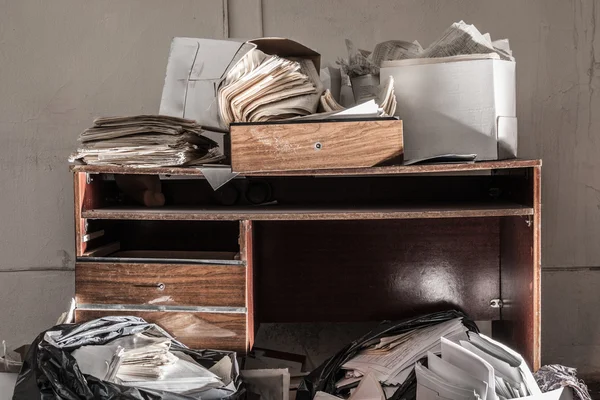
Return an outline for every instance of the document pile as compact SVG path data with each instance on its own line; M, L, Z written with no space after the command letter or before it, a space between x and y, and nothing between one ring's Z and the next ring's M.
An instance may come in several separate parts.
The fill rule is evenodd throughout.
M355 383L361 380L361 377L371 374L384 386L394 386L401 385L408 377L413 370L415 363L422 358L429 352L437 353L441 351L440 337L446 337L452 340L458 340L467 339L467 329L463 324L461 318L456 318L441 323L409 331L398 335L382 337L361 351L351 359L341 366L346 372L345 378L337 382L336 387L341 388Z
M388 41L377 44L372 52L355 48L351 41L347 40L348 59L342 59L337 62L343 71L350 79L355 100L360 103L366 99L381 97L378 93L379 77L382 67L394 67L476 59L498 59L514 61L508 39L493 41L489 33L482 34L474 25L467 24L462 20L451 25L441 36L424 50L417 41L411 42L399 40ZM383 73L380 80L383 81ZM384 108L384 104L378 103Z
M377 104L381 111L379 116L393 116L396 110L397 102L394 87L394 80L392 76L389 76L385 83L379 87L377 98L372 100L370 100ZM326 113L346 110L354 116L360 116L353 108L347 109L340 105L334 98L332 93L328 89L321 97L320 102L321 106Z
M377 44L373 52L355 49L351 41L345 40L348 51L348 59L338 61L343 71L351 78L362 76L379 74L381 66L390 61L409 60L474 55L493 54L496 58L514 61L508 39L493 41L489 33L482 34L474 25L467 24L462 20L451 25L441 36L424 50L416 40L412 43L400 40L392 40ZM423 60L418 63L428 62Z
M203 135L204 130L195 121L174 117L154 115L137 115L139 116L98 118L94 122L94 126L85 130L79 137L80 145L76 152L70 156L69 161L73 162L78 160L91 165L126 165L140 167L177 166L205 164L221 160L223 156L218 151L216 142Z
M526 397L539 398L542 394L531 372L520 355L507 347L491 339L473 332L469 332L469 340L452 341L445 338L441 338L441 358L429 351L427 355L427 368L420 361L415 367L417 382L417 400L449 399L454 400L463 399L500 400L522 398ZM559 392L545 394L550 398L560 396Z
M424 50L418 54L418 58L435 58L474 54L484 54L495 53L502 59L514 61L507 38L505 39L493 42L489 33L483 34L473 25L466 24L463 20L452 24L440 37Z
M323 90L318 71L311 60L300 58L292 58L288 59L273 55L268 55L257 49L252 49L228 72L218 91L219 114L223 122L228 126L234 122L260 122L284 119L312 114L316 112L320 96Z
M192 393L199 390L222 386L223 382L217 375L200 365L188 355L180 351L170 351L171 345L171 339L164 337L154 337L141 332L133 335L122 337L104 345L93 345L83 346L73 351L72 355L76 360L81 371L85 374L91 375L105 381L118 383L127 386L139 387L158 390L165 390L176 393Z

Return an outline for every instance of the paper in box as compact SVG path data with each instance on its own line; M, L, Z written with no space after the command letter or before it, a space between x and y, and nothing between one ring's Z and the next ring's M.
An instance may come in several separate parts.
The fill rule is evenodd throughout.
M256 48L268 54L278 55L284 57L298 57L310 59L314 62L317 72L320 67L320 54L292 40L283 38L263 38L247 41L204 39L175 37L172 42L167 67L159 114L193 119L208 130L227 131L228 127L220 119L218 110L217 97L219 85L229 71L249 51Z
M396 113L404 122L404 142L405 160L423 159L446 154L477 154L477 161L513 158L517 156L517 128L515 84L515 62L489 58L476 59L472 56L409 60L384 62L380 72L381 77L393 76L395 83L395 92L398 102Z

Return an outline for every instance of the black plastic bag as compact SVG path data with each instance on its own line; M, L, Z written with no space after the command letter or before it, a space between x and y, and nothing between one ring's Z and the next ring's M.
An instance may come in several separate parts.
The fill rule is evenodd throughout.
M349 344L332 357L330 358L304 378L297 391L296 400L312 400L317 391L321 391L336 395L335 383L345 376L341 366L352 358L364 347L377 342L381 337L396 335L412 330L438 324L456 318L463 318L463 323L469 330L478 332L478 328L464 313L457 311L443 311L395 322L384 322L365 335ZM396 391L390 400L416 399L416 377L414 370L403 384Z
M220 388L211 388L201 393L202 400L228 399L236 400L244 394L235 352L208 350L194 351L174 339L157 325L148 323L139 317L107 317L80 324L58 325L40 334L29 349L18 377L12 400L26 400L39 399L50 400L111 399L134 400L196 400L200 398L170 392L130 387L102 381L92 376L82 374L75 359L69 354L74 350L85 345L102 345L120 337L142 332L154 332L172 339L171 350L185 352L205 368L210 368L225 356L232 360L231 383Z

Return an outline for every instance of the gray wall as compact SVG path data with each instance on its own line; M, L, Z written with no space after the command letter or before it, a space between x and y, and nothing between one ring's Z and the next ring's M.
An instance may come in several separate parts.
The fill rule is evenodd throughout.
M0 0L0 138L0 181L2 185L0 227L0 337L13 347L31 340L40 331L53 323L73 293L73 257L72 184L65 160L75 145L76 136L98 115L153 113L158 109L170 39L174 36L221 37L289 36L321 52L325 64L345 55L344 38L351 38L359 47L370 48L379 41L395 38L417 39L425 46L453 22L462 19L490 32L493 38L509 37L518 63L518 104L521 157L543 157L543 362L563 362L589 371L600 370L600 357L594 357L600 346L600 317L596 311L600 280L600 247L596 243L600 237L600 126L598 78L600 42L594 21L600 20L600 2L592 0L450 0L444 1L392 0L262 0L143 0L86 0L20 1Z

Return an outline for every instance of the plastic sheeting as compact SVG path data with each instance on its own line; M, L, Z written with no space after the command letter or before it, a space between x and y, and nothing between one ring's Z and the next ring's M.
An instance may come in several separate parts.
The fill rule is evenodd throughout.
M443 311L407 319L397 322L385 322L362 337L349 344L332 357L327 360L304 379L297 392L296 400L312 400L317 390L331 394L337 395L335 383L345 375L341 367L344 363L353 357L363 348L378 341L380 337L396 335L412 330L429 326L457 318L463 318L463 323L469 330L478 332L477 326L462 313L458 311ZM396 391L390 400L416 399L416 375L413 371L404 383Z
M183 400L200 399L205 400L226 399L235 400L245 394L239 374L239 366L234 352L211 350L191 350L181 343L172 338L169 334L155 324L151 324L138 317L106 317L81 324L67 325L58 325L39 335L30 348L18 377L13 399L20 400L42 399L47 400L115 399L130 400ZM70 353L83 345L101 345L117 338L142 332L159 336L166 336L172 340L171 349L187 354L204 367L209 369L224 357L230 357L232 366L230 383L218 388L211 388L194 395L184 395L163 391L130 387L102 381L92 376L82 374L75 360Z

